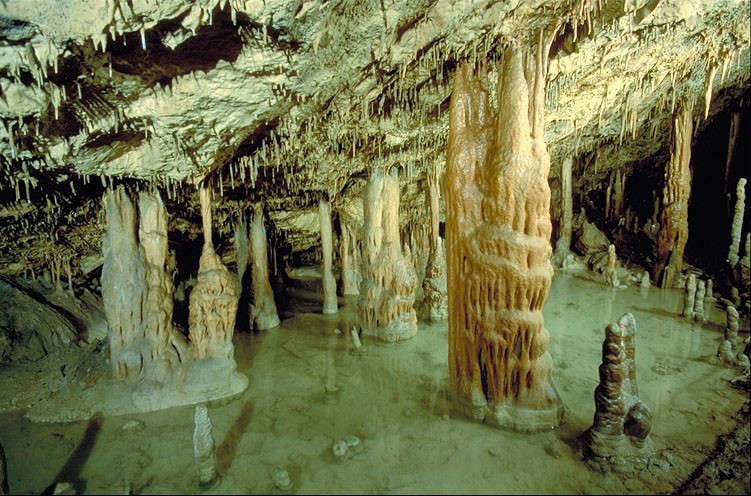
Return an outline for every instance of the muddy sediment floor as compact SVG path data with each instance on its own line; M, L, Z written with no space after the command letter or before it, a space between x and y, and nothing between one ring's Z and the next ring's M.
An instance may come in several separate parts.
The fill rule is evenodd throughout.
M451 407L447 359L447 326L421 322L417 336L405 342L387 343L365 338L356 350L348 331L355 319L357 298L341 298L338 315L320 315L321 295L300 288L289 291L286 303L278 296L282 326L262 333L236 333L235 355L239 370L251 380L248 389L236 397L207 404L217 448L219 479L209 487L198 486L193 453L194 406L64 423L34 423L25 418L27 404L52 401L62 410L75 407L76 398L67 396L61 376L74 360L87 365L91 383L106 372L106 350L92 346L68 350L36 362L0 368L0 441L6 452L9 488L12 494L39 494L56 482L71 483L70 491L91 494L237 494L280 493L271 476L276 467L287 469L295 486L290 492L304 494L417 494L591 494L748 493L748 391L729 384L741 371L711 362L723 335L726 315L719 304L709 305L707 322L699 324L677 317L683 301L680 291L632 287L617 290L592 280L591 273L556 273L543 314L551 336L549 349L554 361L554 381L565 407L564 423L556 430L527 434L498 430L460 416ZM578 438L592 423L604 327L629 311L636 319L636 376L640 395L654 413L651 436L656 452L642 470L635 472L596 471L584 462ZM335 457L331 447L350 434L361 439L363 451L340 460ZM741 323L740 341L748 337L748 321Z

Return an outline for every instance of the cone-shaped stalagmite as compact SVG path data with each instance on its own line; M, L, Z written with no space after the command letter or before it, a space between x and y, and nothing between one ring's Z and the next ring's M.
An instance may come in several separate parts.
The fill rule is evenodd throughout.
M364 216L362 251L362 278L358 311L362 333L388 341L396 341L409 338L417 334L417 319L413 306L417 277L414 269L408 262L402 252L399 231L399 183L396 169L392 168L390 172L375 171L371 174L363 196Z
M252 293L250 297L249 319L251 326L258 330L266 330L276 327L280 324L272 288L269 279L267 238L264 223L264 214L260 204L256 204L250 226L250 252L252 287Z
M166 269L168 253L167 214L158 192L141 192L139 196L139 222L136 221L136 209L122 185L115 190L108 190L105 197L108 226L103 245L104 261L102 272L102 293L109 328L110 360L115 377L133 384L143 378L163 385L172 368L181 361L176 350L184 350L185 346L173 330L172 323L173 301L173 282Z
M663 190L663 208L660 215L656 264L652 272L653 283L668 288L672 287L675 277L681 272L683 265L683 255L689 232L688 217L688 207L691 189L691 174L690 167L692 132L692 105L684 101L678 106L674 120L671 156L665 171L665 184Z
M234 363L232 337L234 329L239 294L237 280L222 263L220 258L215 252L212 240L212 224L210 192L204 185L199 190L204 236L204 242L200 259L197 281L190 295L189 308L189 328L190 340L198 358L226 358Z
M334 314L338 312L338 304L336 292L336 281L334 277L332 269L333 247L333 234L331 220L331 209L329 201L322 198L319 203L319 220L321 233L322 247L322 263L321 270L323 290L323 308L322 313L327 314Z
M451 100L449 137L445 188L447 215L446 233L449 300L449 368L459 407L479 418L501 426L524 430L549 428L559 425L562 408L551 380L552 360L547 350L549 334L544 325L542 309L550 287L553 271L550 261L551 249L550 192L547 180L550 164L542 133L544 95L540 85L549 41L545 40L535 56L530 57L526 81L522 51L512 44L505 52L499 78L499 116L489 115L488 94L482 73L475 75L466 63L457 70Z

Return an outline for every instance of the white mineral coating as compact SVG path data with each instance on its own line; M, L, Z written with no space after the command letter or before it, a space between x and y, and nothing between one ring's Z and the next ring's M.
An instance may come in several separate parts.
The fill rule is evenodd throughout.
M215 445L212 433L212 426L206 405L201 404L196 406L194 419L195 425L193 437L194 451L194 456L196 463L197 476L200 484L209 484L215 480L217 473L217 469L218 463L215 452Z
M345 459L348 455L348 445L346 441L340 440L333 445L332 451L334 456L337 461L341 461Z

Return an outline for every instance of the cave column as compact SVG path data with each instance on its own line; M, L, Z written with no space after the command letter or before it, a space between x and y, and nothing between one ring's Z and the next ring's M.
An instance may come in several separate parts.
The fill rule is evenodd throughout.
M353 231L342 215L339 215L341 230L339 249L340 249L342 296L359 295L359 290L358 286L360 278L359 272L355 267L357 259L357 241Z
M204 241L200 258L196 284L190 293L189 306L189 337L197 358L223 358L228 360L234 365L232 337L234 330L239 293L237 280L222 263L215 251L212 239L212 220L210 191L203 183L199 189L199 196L203 228Z
M387 341L398 341L413 337L417 332L417 319L413 306L417 277L413 266L406 260L401 247L399 228L399 185L396 168L392 168L388 173L373 171L370 175L363 197L364 216L362 254L362 279L358 304L358 312L362 333Z
M566 157L563 161L561 167L561 186L562 212L560 236L556 244L557 259L561 264L570 251L572 237L573 215L572 182L572 173L573 157Z
M321 198L319 202L319 221L321 233L322 249L322 265L321 269L323 290L323 314L334 314L338 312L338 305L336 291L336 282L332 271L333 249L333 235L331 217L331 209L329 199Z
M249 320L252 327L258 330L267 330L279 326L280 322L278 315L273 292L269 279L268 247L266 231L264 223L264 213L260 203L256 203L250 225L250 253L252 288L249 310Z
M497 116L491 116L484 68L475 74L465 62L456 72L451 99L446 178L446 237L449 307L449 370L458 408L476 419L498 426L525 431L547 429L559 425L563 406L552 383L552 360L547 350L550 335L544 326L542 311L552 280L551 250L550 191L547 183L550 161L543 138L544 82L548 51L554 31L546 33L536 50L525 57L520 48L512 44L505 51L499 75Z
M672 288L677 275L681 272L683 264L683 255L689 232L688 217L688 207L691 189L691 173L690 168L692 129L692 117L693 105L683 100L677 107L674 123L671 155L665 171L665 184L663 190L663 206L660 216L660 226L658 234L657 260L652 272L653 284L666 288Z
M428 234L429 254L423 284L424 302L428 309L429 318L433 322L445 322L448 317L448 301L446 281L446 265L443 245L439 234L440 216L439 200L440 196L437 174L435 170L431 170L427 175L426 203L430 214L430 222L428 226Z

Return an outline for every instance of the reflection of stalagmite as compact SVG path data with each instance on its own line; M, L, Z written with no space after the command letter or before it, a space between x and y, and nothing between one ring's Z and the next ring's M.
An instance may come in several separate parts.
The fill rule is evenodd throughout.
M323 290L323 314L334 314L338 312L338 305L336 291L336 281L332 272L333 235L331 221L331 209L329 201L322 198L319 203L319 220L321 233L322 247L322 263L321 270Z
M417 284L417 277L413 268L407 261L402 252L399 231L399 186L396 169L392 169L387 175L380 171L372 171L363 196L364 218L362 250L362 278L358 308L361 328L364 334L374 336L387 341L396 341L406 339L415 335L417 331L416 313L413 308L415 288Z
M173 299L173 282L166 268L168 255L167 222L166 210L157 192L142 192L139 196L139 219L137 223L135 207L122 185L116 191L108 190L105 199L108 227L103 243L104 261L102 272L102 293L109 328L110 360L114 376L135 385L141 378L164 384L170 372L181 361L177 349L181 352L186 348L172 327Z
M448 317L448 299L446 283L446 269L443 243L439 235L439 191L438 182L435 172L428 173L428 185L426 197L430 213L430 220L428 236L429 246L429 254L423 284L424 299L432 322L445 322Z
M276 327L280 324L272 288L269 281L269 274L266 230L264 224L264 214L260 204L256 204L250 226L250 245L252 288L251 300L249 311L250 323L256 330L266 330Z
M691 172L690 167L692 127L692 105L683 101L677 110L674 122L671 156L665 171L665 184L663 190L663 209L660 215L660 229L658 235L657 260L652 273L653 284L658 284L662 280L661 287L668 288L672 287L675 277L682 272L683 255L689 232L688 217L688 207L691 189Z
M239 295L237 281L222 263L220 258L215 252L212 240L212 224L210 191L204 185L199 190L204 239L196 283L190 294L189 309L189 329L190 339L198 358L215 357L226 358L234 362L232 338Z
M636 456L643 457L651 455L653 450L649 435L651 428L651 410L639 397L635 374L635 339L636 325L632 314L628 313L619 318L618 323L607 325L602 350L602 363L599 368L600 383L595 390L595 411L593 425L585 434L589 449L595 456L603 458L627 458Z
M550 192L547 180L550 164L543 136L544 72L549 37L527 60L529 71L525 71L521 50L513 44L506 49L499 77L499 116L491 116L483 73L474 74L466 63L457 70L451 99L449 138L445 181L447 265L449 301L449 368L459 407L477 418L502 426L523 430L531 430L554 427L561 421L559 399L552 382L552 360L547 350L549 334L544 325L542 309L550 288L553 271L550 261L551 249Z

